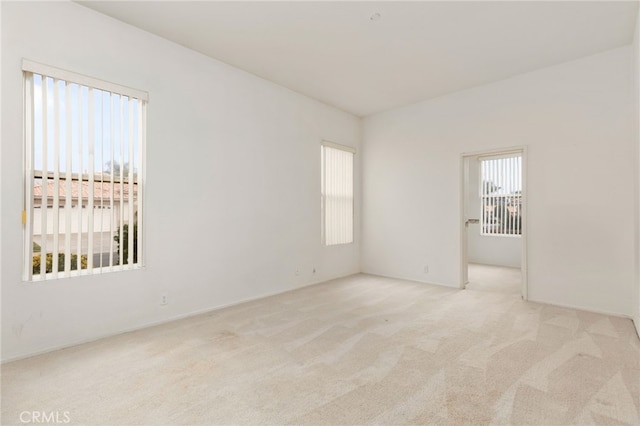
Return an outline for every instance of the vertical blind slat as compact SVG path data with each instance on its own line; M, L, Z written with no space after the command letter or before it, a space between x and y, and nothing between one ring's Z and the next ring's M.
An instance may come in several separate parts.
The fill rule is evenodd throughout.
M71 269L71 230L72 222L71 218L72 208L72 135L71 108L71 85L65 82L65 101L66 109L65 113L66 123L66 128L65 133L66 141L65 154L66 152L65 171L65 207L64 211L65 219L65 247L64 266L65 264L64 276L69 276Z
M511 226L510 213L508 208L510 197L507 195L511 193L509 191L505 191L505 195L503 199L503 211L504 209L503 218L504 223L503 228L503 233L507 234L511 234ZM512 158L508 158L503 161L504 167L503 174L504 172L505 180L507 181L509 190L512 188L512 181L511 170Z
M102 167L98 177L99 189L98 211L99 215L99 231L98 236L100 251L98 261L98 266L102 272L103 260L102 252L104 245L104 211L105 207L104 198L104 173ZM96 146L100 166L104 166L104 134L105 130L104 121L104 92L97 91L95 95L99 95L99 111L98 115L100 124L100 131L96 140L97 145Z
M115 223L114 210L114 191L115 183L114 185L115 176L114 171L115 149L115 131L114 108L114 97L112 93L109 97L110 123L110 130L109 134L110 138L110 147L109 152L110 170L109 201L109 262L108 267L112 268L114 264L113 254L114 252L114 227Z
M493 188L493 166L494 166L493 162L488 162L488 174L489 182L488 187L489 187L488 191L488 195L487 199L489 207L487 208L488 220L488 231L491 235L492 231L493 209L494 208L493 201L494 201L491 196Z
M515 234L515 218L513 214L513 206L514 198L513 194L507 198L508 202L507 204L509 208L508 213L509 224L508 229L508 233L512 235ZM510 177L510 187L515 189L515 175L516 171L515 168L515 164L516 158L512 158L508 160L509 166L508 176Z
M509 210L507 209L507 205L509 200L510 199L505 196L502 201L502 234L510 234L509 222L510 224L509 215ZM502 172L506 177L509 181L509 174L510 168L511 160L510 158L503 162Z
M134 145L133 140L134 136L133 127L133 116L134 106L131 98L129 98L128 106L129 108L129 119L128 123L129 135L128 139L129 143L129 153L128 157L130 166L128 169L128 193L127 197L128 209L128 229L127 227L128 235L128 263L129 267L133 267L134 259L134 210L133 195L134 191L133 172L133 167Z
M47 78L43 76L42 79L42 144L42 171L40 205L40 279L45 279L47 275L47 230L49 203L49 161L47 149L49 144L49 138L48 118L49 113L48 94L49 86Z
M326 239L327 231L327 211L328 207L326 194L328 189L327 186L327 151L324 146L321 148L322 168L322 192L321 196L322 202L322 235L323 241L326 245L327 237Z
M59 240L59 198L60 184L59 179L60 167L60 142L59 109L59 81L54 78L53 85L53 93L54 97L53 101L54 123L54 159L53 170L54 174L53 179L53 236L52 259L52 273L54 278L57 278L58 274Z
M510 198L506 195L503 200L504 212L504 233L510 234L511 229L510 228L511 223L510 212L508 208ZM508 181L511 181L511 167L512 159L508 159L504 163L504 172L506 176ZM509 182L509 188L513 187L512 186L511 182Z
M35 103L34 99L35 93L34 74L28 74L24 82L24 91L27 97L28 101L24 103L25 125L24 131L26 139L29 141L26 151L26 172L24 178L26 197L25 201L33 198L33 190L35 182L35 176L33 167L32 167L34 155L33 150L36 136L33 124L33 118L35 115ZM32 278L33 266L33 245L30 239L23 247L24 249L23 253L25 257L24 267L27 279ZM27 217L24 217L24 233L33 234L33 214L34 212L33 203L25 203L23 213Z
M118 233L119 237L119 264L120 266L124 265L123 252L124 230L123 223L124 225L124 150L125 141L124 122L124 111L125 105L124 100L124 96L120 95L120 158L119 162L120 166L119 171L119 216L120 216Z
M88 112L89 116L88 121L88 170L88 203L87 207L88 215L88 224L87 264L87 268L91 273L94 267L93 263L94 225L94 215L95 211L94 204L94 175L95 153L95 129L93 117L94 117L94 89L89 87L88 94Z
M77 270L82 271L82 245L83 223L83 189L84 185L83 166L83 117L82 86L78 86L77 93L77 129L78 135L77 139L78 149L78 163L77 172L78 176L77 185L77 227Z
M142 195L142 176L140 172L136 175L137 192L136 197L137 225L137 263L142 264L142 247L143 241L142 237L143 221L143 203L140 202ZM138 132L137 159L137 171L143 171L142 156L140 153L144 151L145 140L146 136L144 132L145 115L143 104L139 99L137 103L138 111L137 118L138 116L137 127Z
M47 241L48 237L47 233L48 213L48 125L48 79L43 76L41 85L42 101L42 168L41 191L41 237L40 241L41 245L40 252L40 278L45 280L46 276Z

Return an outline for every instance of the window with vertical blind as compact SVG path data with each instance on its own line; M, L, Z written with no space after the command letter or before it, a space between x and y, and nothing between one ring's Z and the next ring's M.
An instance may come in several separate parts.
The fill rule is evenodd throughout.
M326 246L353 243L354 206L353 179L355 149L328 142L323 142L321 150L322 188L322 231L323 241Z
M142 263L142 224L147 93L78 74L25 60L23 66L25 89L25 197L23 221L25 231L24 276L28 282L138 268Z
M497 156L480 157L481 166L480 171L481 223L481 235L508 236L521 236L522 177L522 158L521 153L514 153Z

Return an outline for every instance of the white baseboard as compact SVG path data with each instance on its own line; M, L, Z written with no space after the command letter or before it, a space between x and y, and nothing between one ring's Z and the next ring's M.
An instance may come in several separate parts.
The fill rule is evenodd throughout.
M626 314L597 309L568 304L559 303L538 299L532 299L530 298L526 301L531 302L538 303L561 308L573 309L585 312L593 313L612 316L620 318L623 318L632 320L632 316Z
M117 331L88 338L75 340L58 345L54 345L43 349L14 356L1 360L0 364L3 364L24 359L29 358L47 353L72 347L140 330L165 324L175 321L217 311L245 303L259 300L304 288L320 284L337 279L344 278L358 274L357 272L341 276L336 276L320 281L316 281L303 284L294 288L286 289L265 294L214 307L210 307L172 316L161 320L148 322L132 327L121 329Z
M254 297L243 299L235 302L188 312L160 320L146 323L114 332L101 335L85 339L81 339L58 345L51 346L41 350L22 354L4 359L0 363L3 364L28 358L63 349L139 330L161 325L175 321L217 311L242 304L298 290L304 288L328 282L334 280L360 274L375 276L392 279L397 279L416 283L436 285L442 287L461 290L459 286L419 280L398 276L392 276L368 272L357 272L345 275L332 277L319 281L314 281L292 288L273 292ZM528 302L540 303L547 305L624 318L632 320L636 331L640 340L640 318L633 318L628 315L600 310L565 304L554 303L542 300L535 300L529 299Z
M423 284L427 284L454 289L461 289L459 285L453 285L440 283L432 281L423 280L419 280L415 278L411 278L400 276L396 276L386 275L378 273L372 272L362 272L362 274L384 278L392 279L396 279L406 281Z
M566 304L565 304L530 298L525 301L530 302L539 303L562 308L574 309L581 311L606 315L622 318L633 320L632 316L625 314L603 310L594 309L592 308ZM449 288L460 289L459 286L445 284L428 281L423 281L412 278L408 278L400 276L393 276L370 272L363 272L363 274L382 277L384 278L397 279L408 281L435 285ZM637 321L633 321L637 331L640 335L640 319Z

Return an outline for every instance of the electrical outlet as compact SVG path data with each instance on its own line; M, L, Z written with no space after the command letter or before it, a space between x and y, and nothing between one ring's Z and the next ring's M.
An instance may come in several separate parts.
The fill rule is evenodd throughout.
M298 269L296 269L294 273L295 276L299 276L300 274Z
M312 271L312 274L316 274L316 268L314 267Z
M423 272L426 274L427 273L429 273L429 267L430 266L426 265L425 264Z
M162 305L166 305L168 304L168 300L167 293L163 293L162 295L161 293L161 299L160 304Z

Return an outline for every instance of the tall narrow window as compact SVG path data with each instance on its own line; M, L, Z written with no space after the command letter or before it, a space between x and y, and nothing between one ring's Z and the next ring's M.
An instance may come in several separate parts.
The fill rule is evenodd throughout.
M323 217L323 239L325 245L349 244L353 242L353 216L354 212L353 201L353 166L355 150L351 148L327 142L323 142L322 147L322 185Z
M480 176L481 213L482 222L481 235L509 236L521 236L522 175L522 158L520 153L481 158Z
M25 202L23 220L25 228L24 275L26 280L43 280L135 268L142 264L142 201L146 105L147 93L25 60L23 64L25 87Z

